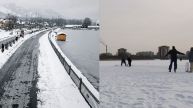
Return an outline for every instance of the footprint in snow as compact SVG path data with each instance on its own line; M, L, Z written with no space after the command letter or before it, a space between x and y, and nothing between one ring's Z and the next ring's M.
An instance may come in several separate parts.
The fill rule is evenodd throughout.
M180 98L184 99L186 97L184 95L180 94L179 94L174 95L178 98Z

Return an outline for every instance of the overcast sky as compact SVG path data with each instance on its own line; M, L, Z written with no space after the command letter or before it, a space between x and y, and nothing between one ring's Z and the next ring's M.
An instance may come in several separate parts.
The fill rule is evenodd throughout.
M18 6L24 7L27 8L32 8L37 10L40 9L51 9L61 14L65 17L70 18L82 18L89 17L93 19L99 19L99 0L2 0L0 1L2 4L9 3L14 3Z
M103 0L100 5L101 15L101 40L105 42L109 46L109 51L115 53L117 49L122 47L127 49L130 53L135 53L139 51L152 51L157 52L158 46L163 45L168 45L170 46L175 45L177 49L183 52L188 51L192 45L193 48L193 0L120 0ZM101 52L105 52L104 47L101 43Z

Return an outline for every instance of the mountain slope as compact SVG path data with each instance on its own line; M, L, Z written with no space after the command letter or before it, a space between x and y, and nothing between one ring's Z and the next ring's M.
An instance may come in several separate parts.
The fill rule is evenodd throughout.
M3 4L5 5L0 5L0 17L2 18L6 17L7 14L10 14L15 15L19 17L36 17L51 18L57 18L59 15L60 17L63 16L58 13L52 10L48 9L41 10L33 9L28 9L21 7L18 6L14 4Z

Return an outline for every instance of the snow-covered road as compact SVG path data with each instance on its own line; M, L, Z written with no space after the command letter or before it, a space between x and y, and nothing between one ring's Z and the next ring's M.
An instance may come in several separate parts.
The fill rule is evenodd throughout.
M38 107L39 108L65 108L63 107L72 108L90 108L85 100L80 93L77 87L73 82L63 67L55 53L52 48L48 40L48 34L44 34L45 32L38 32L31 35L27 35L16 43L11 47L3 53L0 53L0 59L1 57L0 66L0 108L12 108L10 107L17 108L22 108L27 107L34 108Z
M178 68L177 73L171 72L170 74L168 71L169 60L162 60L164 61L158 60L144 60L140 61L133 61L133 66L129 68L129 67L120 67L120 61L100 61L100 88L101 104L101 108L193 108L193 73L185 73L185 65L187 61L181 61L183 62L178 61Z
M1 73L0 80L0 103L1 107L5 108L9 108L14 105L20 107L18 108L31 107L36 107L37 103L37 93L36 95L37 90L36 86L38 75L37 71L38 59L38 49L39 45L38 43L39 37L43 35L44 33L45 32L41 32L25 41L20 41L24 43L19 46L21 47L16 47L17 50L13 54L3 66L0 70L0 75Z

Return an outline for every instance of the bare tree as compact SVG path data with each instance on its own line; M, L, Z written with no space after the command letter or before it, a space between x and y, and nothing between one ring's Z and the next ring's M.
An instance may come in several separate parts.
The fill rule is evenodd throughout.
M90 18L86 18L83 20L82 27L83 28L88 28L89 24L90 26L92 22Z
M11 30L15 28L17 24L17 20L18 20L17 16L12 15L8 14L6 18L8 21L6 25L6 29L9 30Z

